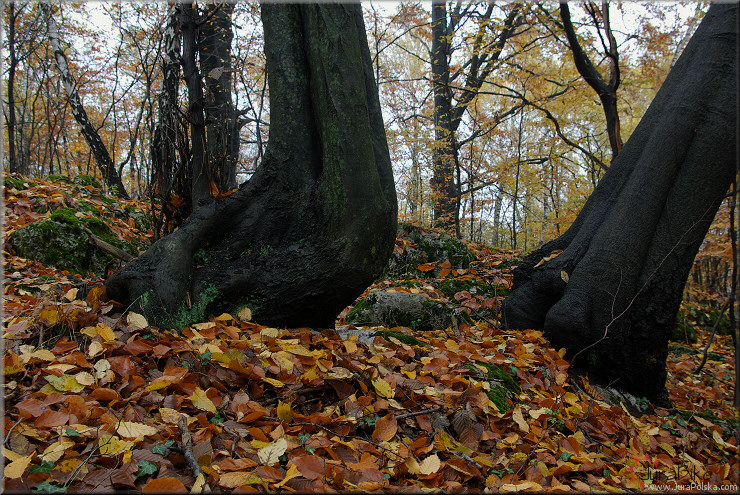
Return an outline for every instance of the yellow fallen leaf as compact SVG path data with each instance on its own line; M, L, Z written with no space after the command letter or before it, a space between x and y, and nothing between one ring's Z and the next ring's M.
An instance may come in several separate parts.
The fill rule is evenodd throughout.
M220 321L230 321L234 319L230 314L226 313L222 313L222 314L216 317L215 316L215 320Z
M408 457L405 463L407 467L408 471L409 474L416 475L420 474L420 466L417 460L413 457Z
M733 452L737 452L737 446L728 443L724 441L722 437L716 429L712 431L712 437L715 441L718 444L728 450Z
M676 452L673 446L670 445L664 442L659 442L658 446L667 452L671 457L675 457L676 456Z
M33 453L27 456L17 459L11 462L5 466L4 470L4 474L5 478L10 479L16 479L21 477L30 463L34 455Z
M267 340L278 337L279 331L277 328L267 327L269 328L265 328L260 331L260 335L263 340Z
M101 359L96 362L93 367L96 373L97 379L101 379L105 377L107 371L111 369L111 363L106 359Z
M87 353L89 357L93 357L101 353L104 349L102 345L99 341L93 341L88 347Z
M60 437L59 441L53 443L46 448L40 457L42 461L47 462L54 463L63 457L64 453L69 449L74 446L75 442L68 438Z
M147 425L142 423L125 421L121 421L118 425L116 432L123 438L132 438L136 439L156 434L158 430L156 427Z
M294 363L290 358L290 354L287 352L282 350L272 354L271 358L282 370L288 374L292 374L294 367Z
M308 356L316 356L322 352L320 351L312 351L308 349L304 346L300 344L295 344L287 340L277 339L275 343L282 349L290 353L295 355Z
M193 406L204 411L211 412L215 414L218 412L214 404L211 399L207 397L206 392L199 387L197 387L190 398Z
M113 331L109 326L104 323L98 323L96 327L97 334L106 342L115 340L115 335Z
M542 491L542 486L535 482L531 481L523 481L516 484L509 483L501 485L499 490L505 492L515 492L528 490L535 491Z
M129 451L135 443L135 440L128 440L124 441L119 438L120 437L104 434L98 438L98 445L100 454L106 456L114 456Z
M80 330L80 333L91 338L96 337L98 334L96 327L88 326Z
M206 322L202 323L198 323L191 325L191 329L194 329L198 331L206 330L214 327L217 325L213 322Z
M190 491L190 493L202 493L206 483L206 480L204 475L201 471L201 473L199 473Z
M551 413L551 410L548 408L541 408L537 409L533 409L529 410L529 414L533 419L537 420L542 415Z
M560 386L561 386L565 383L567 379L567 375L564 373L558 373L555 378L556 384Z
M90 373L86 372L81 372L74 375L77 382L84 386L93 385L95 382L95 378Z
M44 368L44 371L58 370L59 371L63 374L73 369L77 368L77 366L69 364L63 363L56 363L48 366Z
M243 322L247 322L251 320L252 318L252 313L250 308L246 306L244 306L244 307L240 309L237 315L238 319Z
M358 348L355 342L350 340L347 340L343 342L343 344L348 354L352 354L356 353Z
M512 418L517 424L522 431L529 434L530 428L527 423L524 419L520 404L517 404L512 413Z
M384 398L394 398L394 393L389 383L382 378L378 378L374 380L373 379L372 383L375 389L376 393L380 396Z
M263 379L262 377L262 381L266 382L274 386L279 388L284 386L285 384L282 382L278 380L267 377L264 377Z
M692 418L702 425L706 427L710 427L715 425L711 422L705 419L698 416L695 416Z
M176 410L171 408L161 407L159 410L160 416L163 423L173 424L177 424L179 417L184 413L181 413Z
M275 485L275 488L280 488L291 479L301 475L300 472L295 464L290 464L290 465L283 480Z
M283 455L287 449L288 444L286 438L281 438L259 450L257 453L259 459L262 464L269 466L273 465L279 461L279 457Z
M127 324L133 326L143 329L147 328L149 326L147 320L143 315L133 312L129 312L127 316Z
M576 405L579 400L578 396L571 392L567 392L562 397L563 401L572 405Z
M419 465L419 472L423 475L427 475L435 473L439 470L441 466L441 462L439 458L435 453L422 461Z
M79 288L73 288L71 289L70 289L65 293L64 298L71 302L75 300L77 296Z
M11 462L22 458L25 457L10 450L3 447L0 447L0 454L2 454L7 460Z
M348 369L343 367L336 366L331 368L331 370L326 374L327 378L340 379L347 379L352 377L353 373Z
M84 386L77 382L75 376L65 374L61 376L47 375L45 378L50 385L59 392L67 392L80 393L84 388Z
M235 471L221 474L218 481L219 486L232 489L245 485L256 484L260 484L263 480L257 475L252 472L242 471Z
M45 361L53 361L58 357L54 355L50 350L44 349L40 349L35 351L31 354L31 358L39 359Z
M290 404L279 401L277 408L277 417L281 420L289 423L293 421L293 416Z

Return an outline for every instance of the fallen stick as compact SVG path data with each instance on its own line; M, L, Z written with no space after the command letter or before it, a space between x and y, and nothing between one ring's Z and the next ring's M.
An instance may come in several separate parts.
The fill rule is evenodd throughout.
M106 242L98 236L94 234L86 228L85 230L89 237L88 243L95 245L98 248L107 253L126 262L132 261L135 257L124 251Z
M180 430L182 441L182 449L183 455L188 465L196 478L202 477L202 479L205 479L205 475L200 466L197 459L195 457L193 450L192 437L186 422L185 416L181 415L178 421L178 427ZM203 491L208 492L211 490L207 482L206 481L202 488Z

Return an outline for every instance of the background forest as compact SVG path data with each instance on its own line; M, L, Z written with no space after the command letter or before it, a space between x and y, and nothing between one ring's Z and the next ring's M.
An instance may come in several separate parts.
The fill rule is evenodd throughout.
M430 4L371 2L364 5L366 29L385 120L399 203L399 221L454 231L459 238L527 252L565 231L642 115L703 16L706 3L587 4L572 6L572 26L578 53L573 50L556 4L532 3L518 5L458 3L432 8ZM202 87L215 109L204 108L207 129L214 120L225 120L228 130L217 139L206 137L209 160L222 162L229 172L212 180L223 192L248 179L260 162L268 137L270 111L258 3L241 1L220 12L203 9L193 43L191 75L172 76L181 49L166 26L173 21L173 11L158 3L65 3L44 8L32 2L7 3L3 18L5 33L5 170L33 177L85 174L101 178L112 172L128 195L153 202L155 237L173 230L190 211L187 163L196 153L193 87ZM729 288L729 198L698 257L691 284L726 298ZM167 112L177 120L168 156L161 147L163 116ZM579 56L594 71L591 77L574 62ZM613 96L613 111L609 111L600 93ZM84 110L86 125L78 124L75 108ZM215 64L209 58L215 50L219 58Z

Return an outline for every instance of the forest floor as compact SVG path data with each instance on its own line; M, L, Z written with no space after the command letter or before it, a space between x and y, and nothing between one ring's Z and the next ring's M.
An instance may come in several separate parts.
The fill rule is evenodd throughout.
M270 328L248 320L246 315L218 314L179 333L149 326L144 318L105 298L102 279L80 277L4 252L4 425L5 491L98 492L129 490L149 492L260 491L444 490L551 491L737 490L737 438L729 425L736 424L737 412L733 409L734 351L730 337L715 336L703 372L695 373L709 334L699 329L699 343L671 347L668 387L673 408L659 408L640 400L641 413L607 403L584 378L571 375L565 353L551 347L540 331L507 332L473 314L473 324L412 334L419 340L407 344L391 336L375 336L371 345L341 338L332 330ZM5 188L4 233L43 218L59 206L74 207L83 199L98 208L121 240L148 237L117 210L148 208L142 201L96 201L88 188L34 179L35 185L22 190ZM508 280L512 253L496 253L479 245L480 262L445 274L445 278L476 277ZM520 388L499 409L488 396L493 380L487 370L495 364L510 372ZM393 289L421 292L450 304L484 308L501 301L490 296L461 293L449 301L425 278L417 287Z

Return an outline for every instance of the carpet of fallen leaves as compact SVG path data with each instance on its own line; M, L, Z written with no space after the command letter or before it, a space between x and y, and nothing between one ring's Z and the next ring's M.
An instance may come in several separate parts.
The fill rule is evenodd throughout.
M449 303L473 308L474 324L414 334L421 346L376 336L370 346L328 330L269 328L250 321L248 315L221 314L178 332L150 327L144 318L105 298L102 281L60 271L4 252L4 474L6 491L93 492L140 490L145 492L254 491L448 490L537 491L734 490L738 484L737 437L698 413L709 412L716 418L736 418L732 405L733 349L728 337L715 338L704 373L693 373L702 356L688 353L669 355L669 389L675 410L649 407L640 415L607 403L581 378L571 377L564 353L551 348L540 331L506 332L474 310L494 308L500 297L459 293ZM35 180L38 185L22 191L5 190L5 232L45 217L42 206L74 206L75 198L89 189ZM513 255L478 248L482 261L465 270L443 270L444 278L473 277L506 282L511 277L503 268ZM495 363L513 374L522 391L500 412L486 394L492 385L481 363ZM119 237L147 236L130 223L113 221L113 229ZM412 290L443 300L430 279ZM703 332L694 349L701 351L708 337ZM677 410L697 412L686 419ZM112 206L101 202L101 211Z

